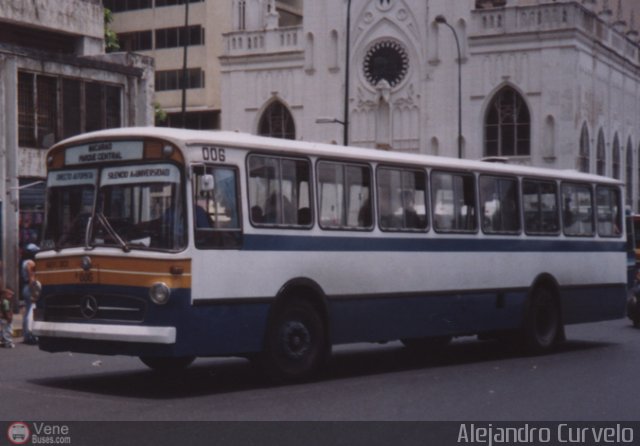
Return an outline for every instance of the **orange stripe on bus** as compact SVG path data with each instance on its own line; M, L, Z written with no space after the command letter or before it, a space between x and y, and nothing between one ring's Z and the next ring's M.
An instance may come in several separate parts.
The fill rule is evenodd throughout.
M36 270L37 279L44 285L84 284L89 285L149 286L156 282L165 282L170 288L191 288L191 259L167 259L127 258L103 256L90 256L92 265L88 271L82 270L82 256L70 256L51 259L42 259L37 261Z

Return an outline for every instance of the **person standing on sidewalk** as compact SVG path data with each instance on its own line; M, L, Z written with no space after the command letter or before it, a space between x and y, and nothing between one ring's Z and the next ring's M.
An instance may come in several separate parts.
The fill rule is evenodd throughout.
M12 329L13 311L13 300L14 292L9 287L0 292L0 327L1 345L5 348L14 348L15 346L12 339L12 335L13 327Z
M21 268L21 275L25 285L22 290L22 296L24 300L25 307L25 311L23 319L23 329L24 343L32 345L37 344L37 338L32 334L31 329L33 318L32 290L36 282L35 273L36 265L34 260L36 254L39 250L39 246L29 243L25 249L25 258L22 263Z

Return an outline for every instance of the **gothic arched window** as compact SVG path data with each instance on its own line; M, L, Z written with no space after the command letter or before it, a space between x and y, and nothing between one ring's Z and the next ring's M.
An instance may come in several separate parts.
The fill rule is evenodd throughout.
M485 119L485 156L530 156L530 129L531 123L529 110L522 96L514 89L510 87L503 87L495 96L489 105Z
M590 152L589 133L586 122L585 124L583 124L580 137L579 154L577 162L577 167L578 171L586 173L590 172Z
M605 145L604 134L602 129L600 129L598 136L596 152L596 174L603 176L606 174L606 162Z
M640 144L638 148L637 147L637 152L638 154L636 158L637 168L636 173L637 171L638 180L636 183L636 190L638 198L639 198L637 203L635 209L637 212L640 208Z
M264 136L268 136L286 139L295 139L295 126L292 115L286 107L279 101L275 101L266 108L260 120L258 128L258 134Z
M627 205L632 206L633 186L633 151L631 138L630 137L627 144L626 153L625 167L626 175L625 173L626 189L626 201Z
M613 146L612 161L612 177L616 179L620 179L621 172L620 171L620 145L617 133L614 138Z
M246 28L246 0L240 0L238 3L238 18L239 16L238 25L238 30L245 30Z

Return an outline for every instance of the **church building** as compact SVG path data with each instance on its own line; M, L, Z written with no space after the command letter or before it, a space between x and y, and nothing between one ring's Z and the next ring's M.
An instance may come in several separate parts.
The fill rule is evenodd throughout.
M288 138L473 159L498 158L505 162L561 169L573 169L617 178L628 184L626 204L637 212L640 195L640 51L636 19L640 6L632 0L420 0L232 0L231 31L224 34L221 64L221 128Z

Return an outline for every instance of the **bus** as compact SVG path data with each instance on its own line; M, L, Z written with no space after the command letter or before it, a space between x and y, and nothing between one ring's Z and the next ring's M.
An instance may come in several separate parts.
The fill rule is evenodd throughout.
M627 315L636 328L640 328L640 305L638 297L640 296L640 215L628 213L626 220L627 233L628 265L628 279L629 291L627 309Z
M632 250L633 250L634 258L636 265L640 264L640 214L632 214L628 216L629 221L627 229L628 233L628 237L633 245Z
M152 369L169 370L187 367L196 357L239 356L256 360L273 380L294 381L309 377L327 362L334 344L399 340L416 351L445 344L455 337L473 335L515 340L528 351L542 354L564 339L564 325L625 317L626 263L622 184L617 180L581 173L261 137L236 132L187 130L149 127L104 130L74 137L56 144L48 153L46 214L41 251L36 258L38 282L42 285L33 328L42 350L137 356Z

